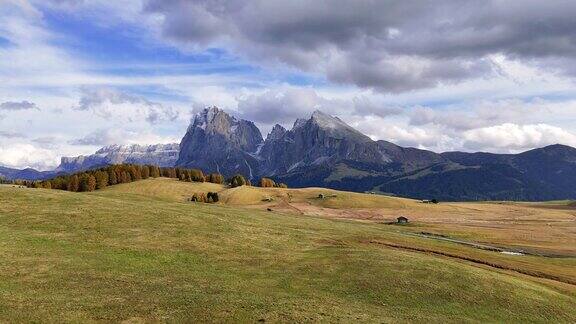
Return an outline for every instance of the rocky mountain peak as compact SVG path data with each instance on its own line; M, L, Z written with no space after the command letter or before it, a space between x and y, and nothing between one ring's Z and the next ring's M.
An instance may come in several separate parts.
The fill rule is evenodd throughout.
M276 124L268 135L266 139L269 140L277 140L279 139L286 134L287 130L282 126L278 124Z
M293 128L289 131L278 125L272 130L258 156L262 162L262 169L265 174L279 174L292 172L304 168L321 165L330 166L345 160L353 160L368 163L385 163L390 161L389 157L381 153L377 143L337 118L317 110L307 120L301 119L296 120Z
M232 117L222 110L215 106L212 107L209 107L196 114L193 119L188 130L188 132L196 128L198 128L211 133L217 132L222 133L227 133L233 125L237 125L239 121Z
M370 138L354 128L350 126L343 121L337 117L335 117L318 110L316 110L311 116L308 122L313 125L319 129L324 131L331 137L342 139L346 139L350 141L361 142L373 142Z
M258 128L250 121L238 119L216 107L211 107L203 110L195 116L180 144L180 156L176 164L177 166L202 168L208 171L218 171L227 175L239 172L250 175L255 158L251 156L264 141Z
M346 127L349 125L347 125L342 121L338 118L327 114L319 110L315 110L311 116L310 120L314 123L318 125L327 128L331 128Z
M293 125L292 130L294 130L301 127L305 125L308 121L307 119L299 118L297 119L296 119Z

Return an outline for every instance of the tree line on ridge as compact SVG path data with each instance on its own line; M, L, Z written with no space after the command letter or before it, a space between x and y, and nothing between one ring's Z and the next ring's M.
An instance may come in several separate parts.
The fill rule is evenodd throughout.
M97 169L80 172L68 175L62 175L51 179L40 181L34 181L16 180L8 182L13 184L22 185L32 188L57 189L75 192L90 192L96 190L103 189L109 186L137 181L145 179L162 177L179 179L180 181L193 182L208 182L218 184L225 184L231 187L246 186L252 186L250 180L239 174L227 179L221 173L214 173L204 174L202 170L198 169L191 169L167 167L161 167L150 165L122 164L116 164ZM277 183L272 179L264 177L259 180L258 185L261 187L272 187L287 188L287 185L283 183Z

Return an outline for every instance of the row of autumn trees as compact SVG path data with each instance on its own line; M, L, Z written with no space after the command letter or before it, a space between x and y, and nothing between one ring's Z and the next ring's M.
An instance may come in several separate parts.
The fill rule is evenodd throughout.
M196 169L183 169L175 168L176 172L176 178L182 181L195 182L209 182L219 184L226 184L231 187L246 186L252 186L252 183L242 175L238 174L228 179L225 179L224 176L218 173L213 173L206 175L203 174L202 170ZM265 177L260 179L259 183L258 183L260 187L274 187L287 188L287 185L283 183L277 183L270 179Z
M250 181L241 175L236 175L227 180L220 173L213 173L206 175L199 169L193 169L173 168L169 167L163 168L157 166L147 165L122 164L118 165L112 165L98 169L81 172L70 175L60 176L52 179L41 181L22 181L14 183L36 188L57 189L78 192L87 192L105 188L105 187L123 183L127 183L144 179L162 177L175 178L181 181L196 182L209 182L219 184L227 184L232 187L236 187L244 185L251 185ZM263 187L278 187L287 188L286 184L277 184L271 179L267 178L263 178L259 181L259 185Z

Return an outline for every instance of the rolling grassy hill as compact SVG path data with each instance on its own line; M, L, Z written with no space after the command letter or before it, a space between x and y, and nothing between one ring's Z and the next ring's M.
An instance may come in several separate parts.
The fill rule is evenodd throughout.
M352 219L376 222L391 222L401 215L406 216L416 222L407 230L431 232L484 243L508 246L535 253L561 255L576 257L576 221L575 210L571 201L558 201L539 203L487 202L424 204L416 200L378 195L371 195L320 188L286 189L250 187L245 186L229 189L224 186L207 183L195 183L179 182L173 179L158 178L110 187L105 191L106 195L115 193L143 195L153 199L160 199L177 202L184 202L194 193L213 191L220 192L220 204L262 210L272 209L276 212L292 213L327 218ZM323 194L326 199L318 199L319 194Z
M409 200L339 192L316 188L291 190L248 188L228 189L218 185L186 183L165 179L153 179L113 187L93 193L73 193L61 191L0 186L0 281L0 322L173 321L253 322L258 321L392 322L401 321L469 322L474 321L509 322L576 322L575 258L517 257L448 242L428 239L412 235L419 225L395 226L380 223L327 217L312 217L292 212L288 208L269 213L263 207L285 203L334 210L361 210L374 207L389 209L434 208ZM185 202L192 192L221 191L222 203L215 205ZM315 199L319 191L336 197ZM447 205L438 207L450 210L464 207ZM270 196L275 197L271 203L261 201Z
M306 203L331 208L369 208L380 207L395 208L409 206L413 207L421 205L415 200L378 195L372 195L321 188L303 188L293 189L267 188L243 186L234 188L229 188L225 186L211 183L183 182L168 178L156 178L109 187L104 191L108 194L113 193L123 193L134 194L180 202L185 200L195 192L206 192L211 191L218 192L222 203L229 205L239 206L260 205L264 206L266 198L272 198L272 201L289 201L295 203ZM321 194L325 195L327 199L316 199Z

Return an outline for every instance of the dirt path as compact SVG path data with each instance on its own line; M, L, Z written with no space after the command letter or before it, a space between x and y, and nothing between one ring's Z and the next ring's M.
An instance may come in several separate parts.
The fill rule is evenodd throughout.
M531 254L524 251L519 250L507 249L499 247L484 244L473 242L450 238L445 236L441 236L436 234L430 233L405 233L405 235L413 236L431 239L445 241L464 245L472 247L483 250L498 252L503 253L503 252L514 253L518 255L524 255Z
M375 244L392 248L409 251L426 253L470 262L473 263L483 265L498 269L510 271L537 278L541 278L555 281L571 285L576 287L576 280L538 271L525 270L506 265L499 264L475 258L452 253L415 247L405 246L393 243L372 240L366 243Z

